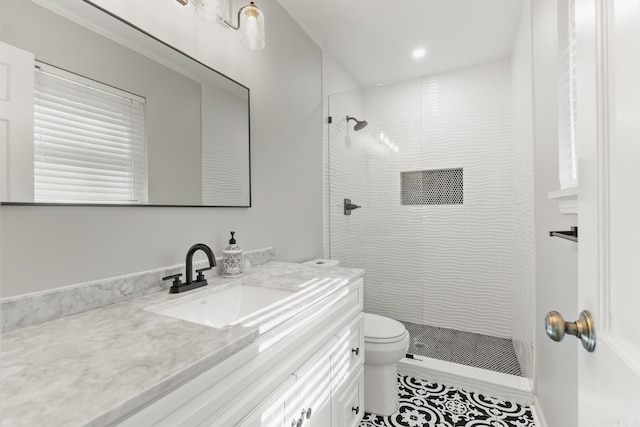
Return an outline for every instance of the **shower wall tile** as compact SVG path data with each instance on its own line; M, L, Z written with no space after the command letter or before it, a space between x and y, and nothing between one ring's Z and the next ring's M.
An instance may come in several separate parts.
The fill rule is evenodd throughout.
M410 266L398 264L396 259L387 259L366 269L364 299L365 311L374 313L405 321L412 321L408 319L421 322L423 306L422 285L419 274L413 275Z
M422 245L421 220L419 216L408 214L408 210L398 202L398 187L393 190L393 203L389 203L389 199L383 199L371 197L367 198L367 231L365 241L366 265L365 310L390 316L400 320L422 319L422 265L423 255L420 249ZM384 177L385 173L380 173L378 177ZM393 177L398 181L399 173Z
M513 225L514 177L510 125L510 89L508 84L509 62L503 61L423 78L422 82L423 104L423 160L426 167L464 167L464 204L458 212L441 206L434 208L424 222L424 283L425 297L424 323L503 337L511 337L513 278Z
M509 251L504 247L511 242L504 243L494 239L487 239L484 229L488 224L474 224L467 220L467 213L461 209L458 213L449 212L433 213L425 223L425 236L430 236L424 242L426 255L424 264L425 300L424 323L437 326L469 331L502 337L510 337L510 322L506 321L505 314L511 312L510 297L512 292L510 280L504 271L504 261L509 259Z
M366 114L371 125L368 175L364 178L367 182L367 207L366 211L367 233L365 249L366 261L365 310L408 321L419 321L422 317L423 294L422 283L422 248L421 218L414 213L419 211L401 205L400 191L401 187L400 174L401 170L415 170L421 167L420 146L411 143L420 139L420 94L415 89L415 82L410 81L381 87L374 93L367 91L365 100ZM380 132L399 148L397 153L379 141Z
M526 1L523 5L518 31L512 52L511 69L513 120L514 168L518 171L515 181L516 193L514 222L515 236L514 246L515 268L515 287L513 307L514 317L512 332L514 346L524 377L535 378L534 344L535 318L535 252L534 217L533 126L532 50L531 1Z
M514 249L515 241L516 183L512 141L510 69L508 60L332 97L331 109L340 109L342 115L359 113L370 125L356 135L344 124L332 127L330 147L332 214L330 218L331 255L349 266L365 268L365 310L410 322L457 329L501 337L511 337L513 333L514 283L516 274ZM400 205L400 172L454 167L464 168L464 205ZM342 215L341 202L346 189L363 208L346 217ZM377 141L381 131L398 147L397 153ZM351 167L352 175L337 169ZM363 234L362 241L355 235L356 231ZM351 148L345 143L350 138Z
M331 185L329 189L328 211L329 215L330 243L329 257L340 260L343 266L362 268L364 264L364 254L362 250L364 243L364 217L361 210L354 210L350 216L345 216L343 212L343 202L345 198L350 198L356 205L362 205L366 196L365 180L367 165L366 148L362 139L362 135L353 131L353 126L347 127L346 116L363 117L362 103L363 99L361 90L356 90L347 93L330 96L329 114L333 119L333 123L329 127L328 153L329 157L329 178Z

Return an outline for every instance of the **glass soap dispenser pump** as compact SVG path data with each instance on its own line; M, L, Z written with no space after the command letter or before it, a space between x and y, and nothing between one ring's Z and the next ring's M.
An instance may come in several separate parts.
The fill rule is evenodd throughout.
M223 251L223 276L229 278L238 277L242 275L243 259L243 251L236 243L234 236L235 232L231 230L231 238L228 245Z

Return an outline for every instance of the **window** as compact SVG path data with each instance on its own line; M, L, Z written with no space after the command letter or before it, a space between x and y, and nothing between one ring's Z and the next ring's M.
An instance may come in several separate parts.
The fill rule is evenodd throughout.
M561 5L559 16L559 35L558 40L559 44L560 66L559 147L559 177L561 189L576 187L577 181L576 134L575 135L577 111L576 72L576 34L575 11L575 0L565 0Z
M36 62L35 85L34 188L35 202L80 203L125 203L138 204L147 202L147 149L144 113L145 99L141 97L40 62Z

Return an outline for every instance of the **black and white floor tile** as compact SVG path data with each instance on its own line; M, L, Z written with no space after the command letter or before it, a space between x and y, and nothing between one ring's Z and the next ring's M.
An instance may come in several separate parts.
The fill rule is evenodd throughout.
M480 368L513 375L522 376L521 371L513 345L512 340L474 333L407 322L402 322L408 330L411 339L408 353Z
M398 375L400 406L397 412L389 416L380 416L366 413L359 427L535 427L532 413L529 407L511 402L489 397L478 393L469 392L419 379L412 377Z

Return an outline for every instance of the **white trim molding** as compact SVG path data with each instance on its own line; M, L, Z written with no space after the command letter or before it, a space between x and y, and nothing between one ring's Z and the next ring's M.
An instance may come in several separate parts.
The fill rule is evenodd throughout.
M548 195L548 198L557 202L561 213L564 214L578 215L578 191L577 187L570 187L550 192Z
M540 403L535 393L533 397L534 401L531 406L531 410L533 415L534 423L536 427L548 427L549 425L546 420L545 416Z
M534 396L530 379L523 377L501 373L479 368L426 357L409 359L405 357L397 364L398 373L432 381L472 392L481 393L495 398L502 399L528 406L534 404Z

